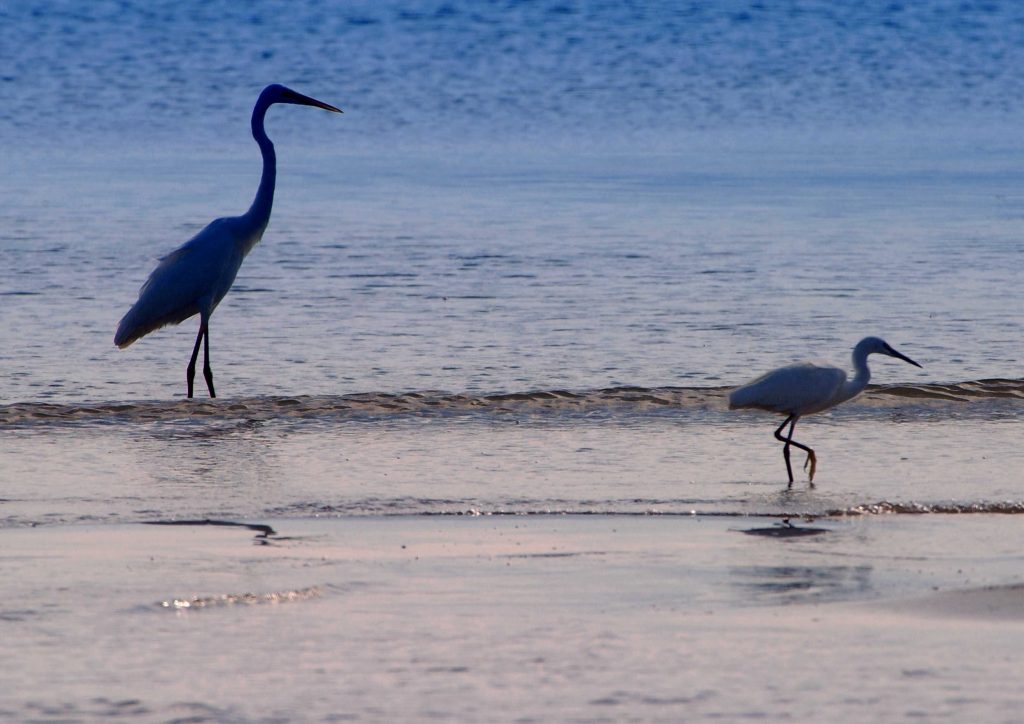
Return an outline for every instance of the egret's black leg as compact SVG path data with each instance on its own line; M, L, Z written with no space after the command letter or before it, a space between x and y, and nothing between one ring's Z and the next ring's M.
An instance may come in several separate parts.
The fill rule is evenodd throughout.
M783 453L789 479L789 487L791 488L794 480L790 460L790 452L789 448L791 443L792 431L796 421L797 415L789 415L776 430L774 436L780 441L784 442ZM782 437L782 431L787 425L791 425L790 430L789 437Z
M203 372L211 398L216 398L213 382L213 376L209 358L209 334L208 325L202 325L205 331L204 336L204 363Z
M809 481L810 487L814 487L813 480L816 470L816 455L813 449L792 439L796 422L799 417L795 415L790 415L776 431L776 438L785 442L784 452L790 479L789 486L792 487L793 477L790 465L789 446L793 446L805 451L808 456L804 466L805 470L809 468ZM781 432L788 422L790 428L787 437L783 438Z
M809 487L814 487L813 479L816 471L816 454L814 450L808 446L791 439L792 433L791 428L789 441L791 445L800 449L807 453L807 458L805 461L804 469L808 471L809 477Z
M193 384L195 372L195 367L201 343L206 335L206 325L201 323L189 364L186 371L187 383L187 394L188 398L193 398Z

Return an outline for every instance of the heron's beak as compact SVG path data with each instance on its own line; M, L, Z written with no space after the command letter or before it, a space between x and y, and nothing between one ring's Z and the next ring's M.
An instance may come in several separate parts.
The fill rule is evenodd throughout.
M339 113L344 113L341 109L335 107L318 100L293 91L292 92L295 96L289 99L292 103L317 107L329 111Z
M902 360L908 363L923 369L922 365L902 354L889 346L888 351L889 355Z
M308 105L324 109L325 110L337 113L344 113L341 109L311 98L305 98L305 104Z

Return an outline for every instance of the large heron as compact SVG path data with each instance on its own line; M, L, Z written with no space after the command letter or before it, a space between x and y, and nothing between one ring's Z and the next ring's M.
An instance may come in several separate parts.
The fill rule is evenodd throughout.
M138 299L120 322L113 342L122 349L149 333L166 325L177 324L199 313L200 326L191 358L186 371L188 398L192 397L196 362L201 343L204 351L203 372L211 399L216 397L209 357L209 320L214 310L231 287L244 258L260 240L268 224L272 208L276 177L276 157L274 147L264 129L265 114L271 105L280 103L312 106L339 113L339 109L276 84L265 87L254 106L251 121L252 134L262 152L263 166L261 181L252 205L243 215L216 219L182 246L162 258L140 290Z

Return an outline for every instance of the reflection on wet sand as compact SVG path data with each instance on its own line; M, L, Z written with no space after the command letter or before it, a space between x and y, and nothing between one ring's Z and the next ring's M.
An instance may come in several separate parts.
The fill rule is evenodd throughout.
M870 565L847 566L842 565L800 566L781 565L777 566L735 566L728 569L734 585L753 604L790 604L834 600L852 600L866 598L872 591L871 577L872 569Z

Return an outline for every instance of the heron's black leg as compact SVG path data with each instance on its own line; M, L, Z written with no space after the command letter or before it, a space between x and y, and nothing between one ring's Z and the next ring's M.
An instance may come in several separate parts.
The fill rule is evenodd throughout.
M787 469L789 480L789 487L791 487L794 480L790 460L790 452L789 448L791 443L792 433L797 417L798 416L790 414L775 431L775 437L780 441L784 442L783 453ZM782 431L787 425L791 425L788 437L782 437Z
M193 398L193 384L195 372L195 367L201 343L206 335L206 325L201 323L189 364L186 371L187 383L187 394L188 398Z
M203 326L205 331L204 336L204 363L203 372L211 398L216 398L213 382L213 376L209 358L209 333L208 324Z

